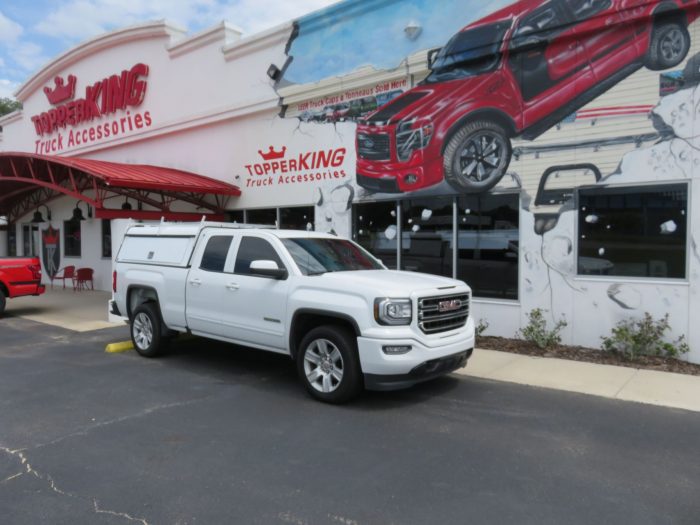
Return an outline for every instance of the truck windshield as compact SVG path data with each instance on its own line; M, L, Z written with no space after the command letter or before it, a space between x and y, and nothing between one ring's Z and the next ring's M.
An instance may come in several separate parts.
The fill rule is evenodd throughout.
M506 32L510 26L511 22L501 22L475 28L457 33L439 52L431 66L432 73L425 79L425 83L442 82L487 73L496 69L500 61L501 44Z
M289 252L302 273L306 275L318 275L328 272L383 269L382 265L375 259L360 247L350 241L339 239L311 238L286 238L281 240Z

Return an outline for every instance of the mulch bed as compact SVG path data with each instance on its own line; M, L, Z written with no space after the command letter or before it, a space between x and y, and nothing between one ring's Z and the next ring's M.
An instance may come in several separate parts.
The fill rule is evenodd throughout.
M686 362L678 359L652 356L646 356L633 360L626 359L620 355L584 347L560 345L544 350L531 343L523 340L489 336L479 336L477 340L477 347L480 348L541 357L549 357L643 369L672 372L693 375L700 375L700 365Z

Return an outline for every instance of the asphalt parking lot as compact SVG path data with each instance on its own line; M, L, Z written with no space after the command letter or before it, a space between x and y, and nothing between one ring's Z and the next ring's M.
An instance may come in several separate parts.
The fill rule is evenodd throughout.
M358 402L340 407L323 405L310 399L298 384L291 361L281 356L195 339L175 344L170 354L154 361L141 358L134 353L105 354L104 344L128 338L125 327L77 333L19 318L0 318L0 519L3 524L127 524L290 523L294 524L565 523L697 524L700 516L700 463L697 459L700 414L479 379L451 376L399 393L367 393Z

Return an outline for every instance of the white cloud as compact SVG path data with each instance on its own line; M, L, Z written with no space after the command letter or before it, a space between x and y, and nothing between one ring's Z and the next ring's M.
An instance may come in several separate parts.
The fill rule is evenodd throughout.
M42 47L33 42L23 42L11 47L11 55L13 60L17 65L17 66L26 71L34 71L47 62L49 59L44 53Z
M21 25L7 17L0 11L0 42L8 43L16 41L19 36L23 33L23 29Z
M50 12L33 27L37 32L49 36L63 38L75 43L114 29L158 19L164 19L187 28L198 28L207 27L224 20L242 28L247 35L293 19L336 2L338 0L238 0L231 2L216 0L152 0L148 2L141 0L69 0Z
M19 83L11 81L12 80L0 78L0 98L14 98L13 96L14 92L18 89Z
M337 2L337 0L297 0L293 1L275 0L239 0L226 6L224 13L225 19L235 25L242 28L246 34L252 34L288 21L298 18L311 12L328 6Z

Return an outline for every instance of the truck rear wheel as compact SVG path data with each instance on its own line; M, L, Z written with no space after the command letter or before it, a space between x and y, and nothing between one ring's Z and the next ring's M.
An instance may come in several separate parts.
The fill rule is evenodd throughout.
M341 327L333 325L326 325L314 329L308 332L301 341L297 358L297 368L300 379L310 394L316 399L330 403L342 403L348 401L357 395L362 387L362 374L357 352L356 340L353 334Z
M145 303L140 305L134 310L130 329L132 341L135 349L141 356L148 357L155 357L161 353L164 345L164 341L162 336L160 316L157 307L154 303Z
M487 191L497 184L505 173L509 165L512 152L512 145L505 130L502 126L490 121L483 120L465 123L451 138L445 149L443 159L443 168L445 180L457 191L467 193L479 193Z
M0 316L3 314L6 307L6 297L1 287L0 289Z
M645 64L649 69L654 71L667 69L678 65L685 59L690 47L690 36L688 30L683 22L679 21L668 21L666 22L659 22L654 25L646 58Z

